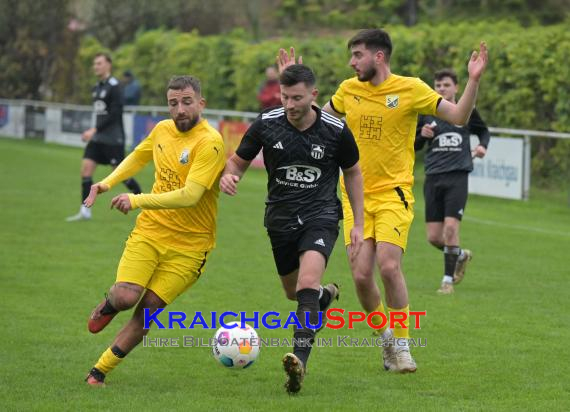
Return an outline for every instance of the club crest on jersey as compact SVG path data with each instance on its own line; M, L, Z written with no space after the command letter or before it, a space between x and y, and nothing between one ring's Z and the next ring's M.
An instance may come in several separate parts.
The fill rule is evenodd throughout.
M324 157L324 153L325 147L321 145L312 144L311 155L314 158L318 160L323 158Z
M386 107L392 109L397 107L399 103L399 95L387 95L386 98Z
M105 114L106 110L106 103L102 100L96 100L94 103L94 110L96 114Z
M189 153L188 149L184 149L181 154L179 160L181 164L187 164L189 160Z

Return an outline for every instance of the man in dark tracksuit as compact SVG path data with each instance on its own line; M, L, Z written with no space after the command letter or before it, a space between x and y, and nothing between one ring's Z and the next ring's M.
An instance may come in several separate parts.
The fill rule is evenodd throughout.
M426 176L424 188L426 226L428 241L444 253L444 277L438 293L449 294L454 292L454 286L463 280L467 263L473 258L470 250L460 248L459 236L460 222L464 213L468 195L468 175L473 169L473 157L484 158L490 138L487 127L475 108L467 124L462 128L432 116L420 116L417 127L415 150L421 150L427 141L428 146L425 158L425 170ZM457 90L457 75L451 69L445 69L435 73L435 90L445 99L454 103ZM470 134L478 135L479 143L472 153L470 145Z
M104 53L97 53L94 58L93 65L94 73L100 80L93 89L92 95L96 120L96 126L84 131L82 135L82 140L88 142L84 153L81 170L82 182L82 203L89 194L92 183L92 177L98 164L111 165L113 169L124 159L125 149L125 136L123 126L123 100L122 91L118 80L111 75L112 65L111 57ZM66 221L71 222L91 219L91 210L82 204L79 212L75 215L68 217ZM141 193L141 189L138 183L132 178L124 182L128 189L135 194Z

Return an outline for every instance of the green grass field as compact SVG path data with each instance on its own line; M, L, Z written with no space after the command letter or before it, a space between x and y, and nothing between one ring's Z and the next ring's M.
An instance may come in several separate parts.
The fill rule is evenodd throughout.
M93 221L68 224L63 219L76 212L80 202L79 183L80 150L35 142L0 139L1 203L0 316L3 332L0 341L0 410L174 410L235 411L310 410L570 410L568 343L570 339L568 312L570 210L564 201L553 200L545 193L527 203L471 196L462 228L462 244L475 252L465 280L451 297L435 295L442 275L442 255L425 242L421 182L416 185L416 215L404 264L413 310L427 310L421 329L412 335L426 339L428 346L412 351L418 364L417 374L396 376L382 370L380 348L314 348L302 393L292 398L282 389L285 378L279 361L288 348L263 348L255 365L245 371L231 371L216 364L208 348L163 348L137 347L107 379L107 388L88 388L82 379L130 315L122 312L101 334L91 336L86 329L86 318L114 280L116 266L135 217L109 210L110 194L101 197L95 207ZM295 303L286 300L274 269L270 247L262 225L265 173L251 170L240 185L238 198L220 197L218 244L199 283L175 302L169 309L183 311L295 311ZM339 241L324 279L341 283L340 308L360 310L342 247ZM213 336L214 330L153 330L149 337ZM358 338L371 336L365 324L352 331L323 330L323 339L340 334ZM291 337L289 330L258 330L261 337ZM140 176L145 190L149 191L153 171L149 168ZM99 168L97 178L103 177L110 169ZM112 193L125 191L119 186Z

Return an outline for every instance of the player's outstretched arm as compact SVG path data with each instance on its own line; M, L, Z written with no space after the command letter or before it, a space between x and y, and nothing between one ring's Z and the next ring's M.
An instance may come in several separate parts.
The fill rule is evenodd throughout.
M111 174L101 181L91 186L90 193L83 203L87 207L92 207L95 202L97 195L107 191L118 183L131 177L138 173L153 157L152 146L152 138L149 136L138 145L135 150L131 153L115 168Z
M150 157L148 157L148 153L137 151L135 150L121 162L117 168L108 176L100 182L96 183L92 185L88 196L84 201L84 205L87 207L92 207L96 201L97 195L105 192L118 183L133 176L141 170L152 157L152 152L150 152Z
M128 205L125 199L117 199L117 204L112 205L124 212L136 208L156 210L157 209L173 209L193 207L199 207L200 201L207 190L211 190L212 186L217 182L225 164L225 152L223 144L221 140L206 140L194 148L195 157L189 170L185 180L185 184L183 188L161 193L139 194L127 194L128 198Z
M196 206L208 188L196 182L187 179L186 185L183 188L163 193L140 194L124 193L113 198L111 204L111 209L115 208L126 214L131 210L138 208L153 210L162 209L174 209L192 207Z
M224 193L233 196L237 194L237 185L241 178L248 168L251 162L243 159L235 153L234 155L227 160L226 165L221 177L220 182L220 190Z
M278 72L281 73L289 66L295 64L303 64L302 57L303 56L299 56L298 60L296 62L295 53L295 49L291 46L289 52L282 48L280 49L277 57L276 58L276 62L278 66Z
M363 243L364 208L363 207L363 180L359 165L357 162L354 166L343 170L345 186L349 199L354 218L354 225L350 233L351 243L349 246L349 255L351 260L355 260Z
M466 124L475 105L480 81L488 62L488 52L486 43L482 41L478 52L474 51L471 56L468 66L469 78L463 94L456 105L443 99L439 105L437 111L437 116L453 124L462 125Z

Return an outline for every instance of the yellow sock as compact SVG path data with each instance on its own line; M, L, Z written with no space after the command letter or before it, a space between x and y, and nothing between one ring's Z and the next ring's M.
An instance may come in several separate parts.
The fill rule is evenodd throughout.
M388 307L388 312L400 312L406 314L406 319L402 322L406 326L405 330L399 322L395 322L393 332L395 338L404 338L409 339L410 335L409 334L409 304L403 308L399 309L395 309ZM396 316L401 319L402 315L397 315Z
M383 317L379 315L374 315L371 319L372 324L376 325L377 326L381 325L383 321ZM389 326L389 319L386 317L387 320L385 324L382 328L374 330L374 334L377 335L381 335ZM373 311L371 312L378 312L383 313L385 316L386 314L385 308L382 302L380 302L379 306Z
M109 347L101 356L95 366L95 368L105 374L109 373L111 371L121 362L123 358L120 358L114 354Z

